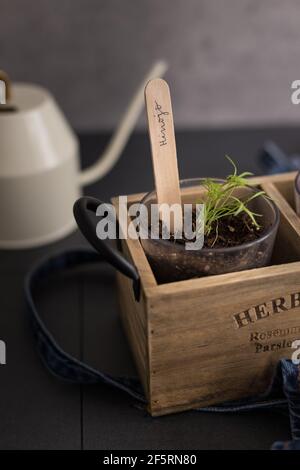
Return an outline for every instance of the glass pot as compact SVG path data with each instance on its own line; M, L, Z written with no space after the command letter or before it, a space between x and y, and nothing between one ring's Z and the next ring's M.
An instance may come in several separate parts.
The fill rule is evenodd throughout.
M235 247L219 248L208 248L204 247L196 251L184 249L186 245L163 239L151 239L149 227L143 227L143 230L148 230L149 234L148 238L141 239L141 243L151 266L158 283L172 282L204 276L228 273L266 266L270 261L279 224L279 210L273 201L262 197L258 197L249 203L248 207L256 213L262 214L265 228L261 236L253 241ZM204 179L188 179L180 181L181 194L183 203L195 203L201 192L205 191L202 184ZM157 204L156 192L152 191L143 198L141 203L146 205L150 214L150 204ZM234 194L240 197L247 196L257 192L256 188L248 186L237 190ZM223 180L214 179L218 182L223 182Z

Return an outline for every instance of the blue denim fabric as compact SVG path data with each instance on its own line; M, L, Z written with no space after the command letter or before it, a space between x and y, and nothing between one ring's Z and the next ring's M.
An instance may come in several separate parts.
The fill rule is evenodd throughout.
M300 440L294 440L285 442L279 441L272 444L271 450L300 450Z
M295 154L293 155L287 155L275 142L271 141L266 141L259 155L259 163L263 170L264 174L274 174L286 172L291 171L300 170L300 155Z
M54 272L88 263L103 262L101 255L90 250L79 249L74 251L64 252L53 257L42 261L35 265L27 275L25 281L25 294L34 334L38 351L44 364L51 373L62 380L74 383L87 384L101 383L115 387L125 392L142 404L147 404L140 382L136 378L126 377L115 377L97 370L91 367L62 350L46 327L39 315L34 302L33 291L41 280ZM264 394L243 400L227 402L219 405L199 409L196 411L205 412L231 413L271 408L284 408L288 410L290 418L291 434L293 440L288 443L277 442L273 444L272 449L300 449L300 368L288 360L282 358L279 362L270 385Z
M52 273L84 264L104 261L99 254L90 250L79 249L74 251L64 252L56 256L41 261L33 267L27 275L25 281L25 295L37 349L44 364L51 373L57 377L67 382L85 384L89 384L102 383L116 387L126 392L141 402L146 402L139 380L134 378L120 377L114 377L96 370L62 350L46 327L44 323L41 319L36 308L33 297L33 291L40 281Z

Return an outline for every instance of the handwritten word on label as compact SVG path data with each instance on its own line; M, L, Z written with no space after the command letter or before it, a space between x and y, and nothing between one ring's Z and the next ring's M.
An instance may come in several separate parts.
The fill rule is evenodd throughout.
M165 111L162 110L162 105L160 105L156 100L155 103L155 107L156 115L160 128L160 139L159 143L161 147L167 145L166 127L165 116L169 115L169 112Z

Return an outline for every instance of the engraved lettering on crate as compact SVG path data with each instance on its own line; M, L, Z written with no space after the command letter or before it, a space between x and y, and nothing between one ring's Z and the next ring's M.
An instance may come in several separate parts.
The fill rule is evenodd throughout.
M282 314L288 315L290 311L300 307L300 292L296 292L284 297L278 297L269 301L249 307L248 309L233 315L235 326L238 330L245 327L255 324L261 320ZM293 347L292 346L293 340L296 337L300 337L300 319L299 324L288 327L277 328L266 330L252 331L249 335L249 342L254 348L254 353L271 352L277 351Z

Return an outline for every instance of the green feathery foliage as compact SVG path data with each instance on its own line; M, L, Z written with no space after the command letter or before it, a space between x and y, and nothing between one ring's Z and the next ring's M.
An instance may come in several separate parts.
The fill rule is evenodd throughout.
M249 186L249 182L246 177L253 175L249 172L238 174L236 165L230 157L226 155L226 157L233 166L233 173L228 176L223 183L216 182L212 179L208 178L203 182L203 186L206 190L205 195L200 202L204 203L204 226L204 235L208 236L212 232L213 228L216 232L216 238L214 242L215 243L218 237L218 223L221 218L231 216L237 216L243 213L248 215L254 227L258 229L261 228L256 219L257 217L261 217L261 214L255 213L249 209L248 204L256 198L263 196L263 197L267 197L265 191L258 191L252 194L247 198L243 200L239 198L234 194L237 189Z

